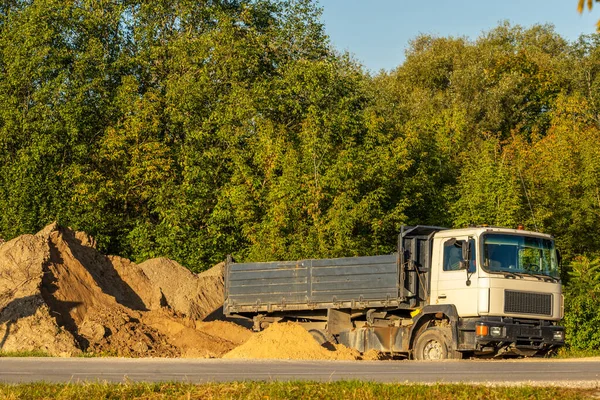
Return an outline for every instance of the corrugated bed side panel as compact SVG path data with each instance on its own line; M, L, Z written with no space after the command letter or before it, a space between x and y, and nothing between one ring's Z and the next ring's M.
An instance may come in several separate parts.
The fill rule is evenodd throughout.
M308 294L307 264L306 260L296 262L271 262L251 263L231 264L228 273L228 299L236 304L245 305L261 304L306 303Z
M397 254L388 255L318 260L312 260L312 269L310 273L311 290L310 298L312 302L328 302L374 300L396 299L398 295L398 275Z

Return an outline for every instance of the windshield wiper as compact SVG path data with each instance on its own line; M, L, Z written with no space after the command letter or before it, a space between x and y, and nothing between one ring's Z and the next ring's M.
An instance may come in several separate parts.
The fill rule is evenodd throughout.
M559 280L558 278L547 275L542 274L530 273L524 273L524 274L533 276L541 280L548 282L548 281L553 282L558 282Z
M537 274L532 273L528 274L534 276L537 278L546 282L558 282L559 280L559 279L553 276L541 274Z
M514 278L521 277L522 279L522 276L521 276L516 273L511 272L507 271L496 271L502 273L507 278L509 277Z

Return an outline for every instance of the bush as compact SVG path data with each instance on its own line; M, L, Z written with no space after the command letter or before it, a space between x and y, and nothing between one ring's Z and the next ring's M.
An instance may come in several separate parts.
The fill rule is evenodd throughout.
M564 325L566 329L566 343L569 348L577 350L591 350L600 348L600 305L600 257L590 258L581 255L571 265L570 278L565 290L565 310Z

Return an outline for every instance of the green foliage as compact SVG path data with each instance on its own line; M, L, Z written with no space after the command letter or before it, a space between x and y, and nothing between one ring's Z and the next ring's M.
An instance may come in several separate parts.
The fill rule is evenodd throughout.
M532 219L529 224L536 222L540 228L553 233L557 236L559 246L567 259L571 259L578 254L599 251L598 242L595 238L600 232L600 227L597 222L600 214L600 197L598 196L600 184L600 131L597 125L587 113L587 102L581 96L575 95L568 97L559 96L551 115L551 125L547 135L536 139L530 144L521 142L516 149L522 165L522 175L527 186Z
M565 310L564 325L566 329L566 344L571 349L588 351L597 350L600 346L600 317L597 312L600 307L600 258L589 258L581 255L571 265L570 279L565 292Z
M0 83L3 108L0 161L4 172L0 193L6 210L0 217L0 234L8 238L36 230L54 219L95 235L102 250L139 260L159 256L169 256L198 271L233 253L237 258L253 260L367 254L393 251L398 228L405 223L451 222L445 209L446 192L457 169L440 168L439 164L456 164L444 138L447 121L462 130L461 112L430 120L435 108L411 121L395 117L387 106L386 80L377 84L353 62L330 52L317 9L311 1L213 2L205 4L184 1L172 3L118 2L110 6L91 3L64 4L48 0L31 5L20 3L10 6L3 17L3 67L7 72Z
M566 345L576 350L592 350L597 349L600 344L600 320L597 311L600 306L600 300L598 300L597 295L593 297L587 296L575 296L567 295L565 310L565 316L563 322L566 329Z
M562 347L555 353L554 357L559 359L580 358L600 357L600 349L588 349L584 350L574 349L570 347Z
M494 138L489 138L485 141L478 142L471 147L465 157L465 162L456 187L459 196L457 200L451 207L455 215L456 225L461 226L488 224L496 226L503 226L516 227L523 219L523 206L526 200L522 196L521 173L508 152L502 152L499 140Z

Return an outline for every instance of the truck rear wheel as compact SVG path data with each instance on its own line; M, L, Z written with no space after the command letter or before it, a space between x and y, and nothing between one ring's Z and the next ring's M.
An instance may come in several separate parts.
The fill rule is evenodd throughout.
M417 337L413 351L413 358L417 360L434 360L457 359L462 358L462 353L452 350L452 344L447 331L437 327L433 327L425 330Z

